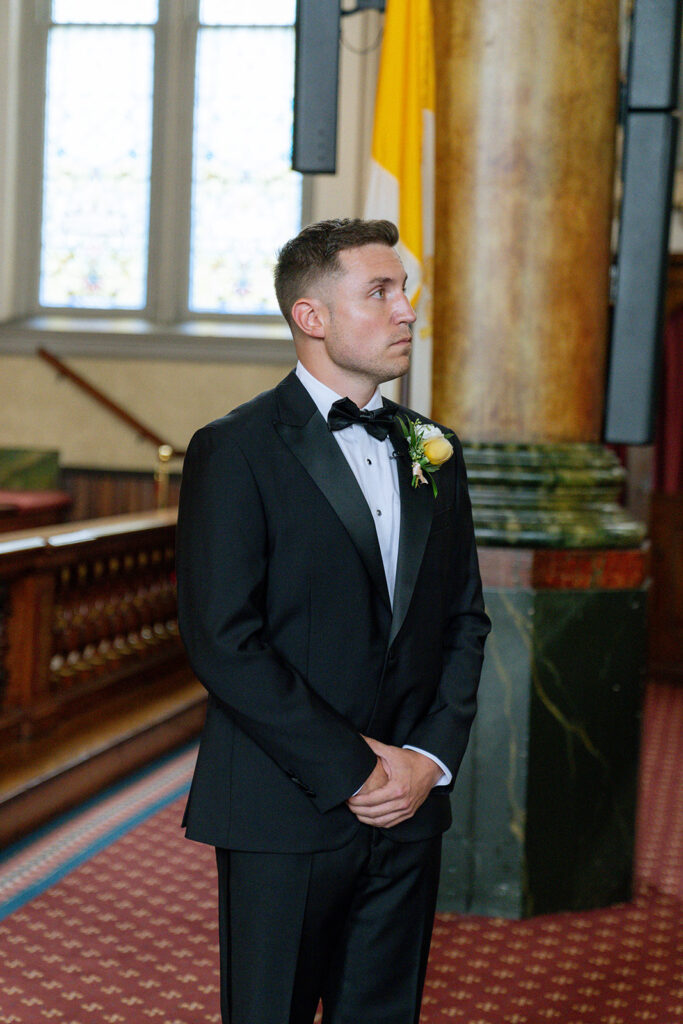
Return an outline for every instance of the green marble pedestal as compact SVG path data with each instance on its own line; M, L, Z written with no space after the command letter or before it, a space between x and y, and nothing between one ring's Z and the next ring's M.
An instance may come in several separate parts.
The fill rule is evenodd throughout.
M638 543L643 531L594 489L585 476L581 485L592 507L588 510L564 490L553 495L544 459L548 501L517 478L514 516L503 492L492 490L469 465L477 530L491 546L479 546L486 605L493 624L487 647L478 711L468 751L452 795L454 822L445 839L438 909L515 918L556 911L586 909L628 899L631 895L642 680L645 645L645 560ZM618 487L619 477L610 468L610 488ZM559 472L560 488L566 488L567 473ZM609 537L609 546L596 547L600 537Z

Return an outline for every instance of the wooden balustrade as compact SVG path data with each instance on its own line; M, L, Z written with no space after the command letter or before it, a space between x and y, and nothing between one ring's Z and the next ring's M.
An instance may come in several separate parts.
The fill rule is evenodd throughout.
M104 696L122 693L179 667L185 660L177 629L174 563L175 509L56 526L36 532L26 531L0 535L0 737L3 741L33 736L99 703Z

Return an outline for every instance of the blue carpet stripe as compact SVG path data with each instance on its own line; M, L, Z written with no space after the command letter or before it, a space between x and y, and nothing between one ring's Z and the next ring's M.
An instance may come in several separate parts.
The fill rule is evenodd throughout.
M97 805L102 804L175 761L180 760L189 751L198 747L197 741L192 741L163 755L149 764L144 765L73 808L64 812L13 844L0 851L0 872L3 864L25 849L56 830L74 820Z
M41 854L36 854L28 861L20 858L15 868L3 868L3 864L10 862L23 851L30 851L32 846L40 848L40 841L58 833L67 825L72 825L72 836L79 837L79 823L92 811L96 812L87 819L87 826L82 826L83 830L95 831L101 824L105 824L111 816L112 801L123 798L124 803L120 813L125 814L125 791L134 791L133 803L138 804L152 798L158 786L159 771L164 771L164 785L172 785L175 777L187 777L187 770L180 762L175 767L157 763L142 776L129 777L125 785L110 788L35 832L8 849L0 858L0 906L2 899L2 889L29 870L34 869L43 861L51 859L55 851L49 846L44 847ZM179 754L175 760L182 762L183 754Z
M148 805L105 835L100 836L87 847L62 863L53 871L15 895L0 906L0 921L5 918L61 880L72 871L153 815L189 791L189 782L185 782L162 798Z

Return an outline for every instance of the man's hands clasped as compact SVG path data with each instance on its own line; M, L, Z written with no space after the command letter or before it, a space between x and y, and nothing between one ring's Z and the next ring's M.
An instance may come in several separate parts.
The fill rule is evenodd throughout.
M378 758L377 765L359 792L347 800L347 806L362 823L383 828L390 828L412 817L427 797L432 788L441 776L441 771L432 759L413 750L387 745L364 735L365 740Z

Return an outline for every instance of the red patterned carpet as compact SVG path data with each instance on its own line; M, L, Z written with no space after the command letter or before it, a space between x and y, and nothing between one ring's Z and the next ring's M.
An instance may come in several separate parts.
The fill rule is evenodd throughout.
M182 799L174 790L185 780L192 756L191 751L156 774L138 780L133 789L87 811L0 862L0 911L7 914L0 923L0 1024L146 1024L209 1024L219 1022L214 868L211 851L183 840L179 820ZM647 692L637 855L637 896L632 904L580 914L563 914L520 922L440 914L435 930L421 1024L536 1024L543 1021L553 1024L675 1024L683 1019L683 794L677 778L683 754L683 689L652 685Z

